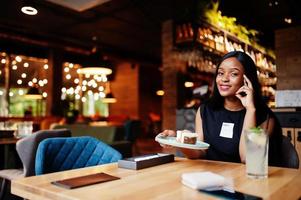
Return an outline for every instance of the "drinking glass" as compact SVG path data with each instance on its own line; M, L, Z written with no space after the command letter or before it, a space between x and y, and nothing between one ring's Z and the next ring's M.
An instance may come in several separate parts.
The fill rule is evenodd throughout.
M22 122L18 123L17 128L18 128L17 131L18 137L22 137L27 136L31 134L32 134L33 126L33 122L31 121L24 121L26 122Z
M248 177L260 179L261 178L267 178L268 176L268 154L269 138L265 130L257 128L253 128L255 129L251 129L245 130L246 153L246 172Z

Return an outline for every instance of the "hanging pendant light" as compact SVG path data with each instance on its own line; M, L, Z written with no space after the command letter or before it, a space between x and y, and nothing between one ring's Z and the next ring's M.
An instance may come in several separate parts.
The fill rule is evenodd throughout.
M98 49L96 42L97 41L97 37L95 36L91 39L93 40L95 44L91 51L91 53L87 58L85 63L83 63L83 67L79 69L78 73L80 74L97 75L107 75L105 76L112 74L112 69L109 68L111 64L110 63L109 61L104 59L103 55L101 53Z
M25 98L30 99L34 99L39 100L37 99L42 99L43 97L39 90L37 86L33 86L29 88L25 96Z

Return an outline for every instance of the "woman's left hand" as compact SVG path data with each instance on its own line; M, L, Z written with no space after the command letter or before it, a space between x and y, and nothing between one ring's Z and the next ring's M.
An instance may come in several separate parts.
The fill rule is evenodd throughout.
M244 84L236 93L236 97L239 98L243 106L247 109L253 109L255 108L253 94L253 87L251 82L244 74Z

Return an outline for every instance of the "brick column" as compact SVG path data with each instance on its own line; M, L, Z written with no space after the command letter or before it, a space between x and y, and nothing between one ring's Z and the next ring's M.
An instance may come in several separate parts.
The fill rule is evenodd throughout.
M115 79L111 83L111 89L117 100L117 103L111 104L110 105L109 115L126 115L133 119L138 119L139 117L139 65L135 65L129 62L122 62L117 64L116 71Z
M176 130L176 112L178 100L177 95L178 97L177 90L177 71L184 68L186 64L176 59L175 58L172 53L173 44L173 40L172 21L170 20L163 23L162 30L162 53L163 85L163 89L165 93L163 97L162 110L162 129L171 129Z
M277 75L277 90L301 90L301 80L300 82L301 72L300 68L301 66L301 26L295 27L285 29L277 30L275 36L276 57Z

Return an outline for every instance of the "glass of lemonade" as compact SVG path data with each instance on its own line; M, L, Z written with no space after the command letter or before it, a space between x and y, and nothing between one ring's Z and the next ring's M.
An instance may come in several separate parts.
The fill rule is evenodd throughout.
M268 176L268 154L269 138L265 130L264 130L260 128L252 128L245 131L246 153L246 172L248 177L253 178L267 178Z

